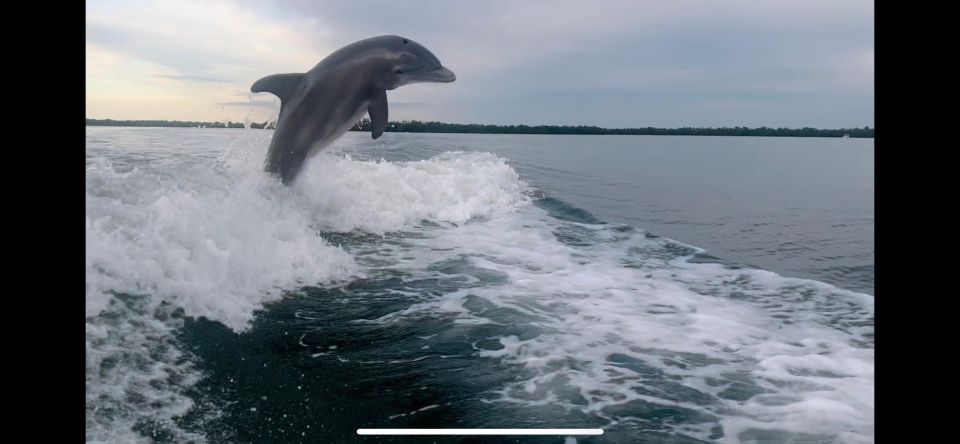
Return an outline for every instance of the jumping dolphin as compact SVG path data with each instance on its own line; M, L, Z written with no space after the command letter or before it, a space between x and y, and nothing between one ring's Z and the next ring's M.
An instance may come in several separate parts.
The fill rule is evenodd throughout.
M298 175L304 162L342 135L361 119L364 112L369 113L373 140L381 136L387 124L388 111L386 90L392 90L410 83L437 82L453 82L456 78L454 73L442 65L430 51L413 41L400 36L380 36L359 41L339 49L319 62L316 66L306 73L276 74L259 79L251 87L252 92L270 92L281 98L281 108L276 128L271 141L265 164L266 172L279 175L284 184L289 185Z

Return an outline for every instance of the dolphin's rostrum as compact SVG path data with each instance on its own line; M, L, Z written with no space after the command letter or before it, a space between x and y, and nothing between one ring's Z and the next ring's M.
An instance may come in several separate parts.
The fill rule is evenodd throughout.
M365 111L369 113L373 139L381 136L387 124L388 114L386 91L411 83L430 82L453 82L456 78L453 72L442 66L440 62L429 50L409 39L397 36L379 36L359 41L344 47L328 56L306 73L276 74L259 79L251 87L252 92L270 92L281 98L281 109L266 159L265 171L276 174L288 185L296 178L305 161L342 135L360 119Z

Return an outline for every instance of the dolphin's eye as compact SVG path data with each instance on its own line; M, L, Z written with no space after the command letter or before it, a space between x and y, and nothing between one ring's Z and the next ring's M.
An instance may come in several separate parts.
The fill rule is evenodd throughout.
M397 74L401 74L404 72L400 69L396 69L395 72Z
M408 44L408 40L404 39L403 42L404 44Z

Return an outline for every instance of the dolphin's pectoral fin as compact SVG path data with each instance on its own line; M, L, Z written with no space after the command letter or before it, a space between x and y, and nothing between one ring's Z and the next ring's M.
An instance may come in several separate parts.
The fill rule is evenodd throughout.
M291 73L289 74L279 74L267 76L256 81L251 87L251 92L269 92L275 95L281 99L281 110L290 97L294 95L301 83L305 74L299 73Z
M368 111L371 121L371 126L372 138L375 139L379 138L383 133L387 124L388 116L388 112L387 95L386 90L382 90L370 104L368 107Z

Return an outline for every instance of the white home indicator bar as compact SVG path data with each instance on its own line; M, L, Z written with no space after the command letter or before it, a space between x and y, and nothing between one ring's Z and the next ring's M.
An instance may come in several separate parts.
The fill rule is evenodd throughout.
M392 429L357 429L357 435L603 435L603 430L598 428L594 429L461 429L421 428L413 429L396 428Z

